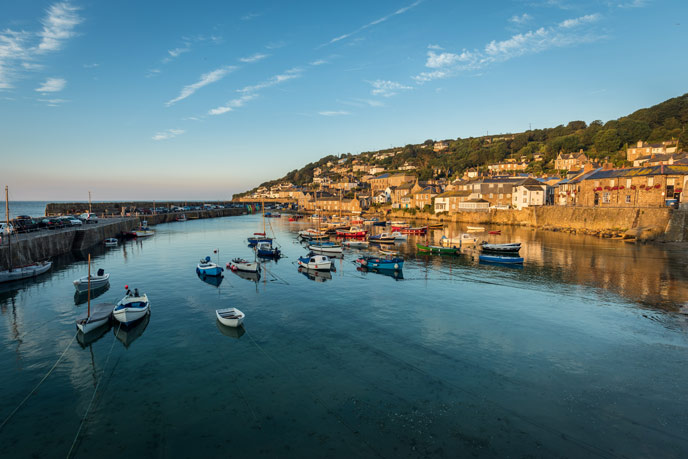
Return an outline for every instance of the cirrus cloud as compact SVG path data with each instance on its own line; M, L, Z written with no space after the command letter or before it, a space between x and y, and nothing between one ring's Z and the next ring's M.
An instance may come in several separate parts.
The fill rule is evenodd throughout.
M39 87L34 90L37 92L46 93L50 93L62 91L65 87L67 83L65 79L59 78L49 78L44 82Z

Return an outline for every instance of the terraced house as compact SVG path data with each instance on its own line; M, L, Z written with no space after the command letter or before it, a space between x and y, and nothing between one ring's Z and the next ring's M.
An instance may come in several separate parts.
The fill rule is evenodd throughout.
M688 183L688 166L680 165L666 166L659 166L619 169L599 170L582 180L578 186L577 192L576 205L594 207L654 207L677 206L684 202L683 191Z

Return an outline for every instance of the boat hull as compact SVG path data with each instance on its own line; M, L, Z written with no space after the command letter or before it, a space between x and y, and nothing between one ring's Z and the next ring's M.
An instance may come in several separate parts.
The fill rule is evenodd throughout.
M369 258L362 258L357 260L362 266L373 269L384 270L399 270L403 269L404 260L399 258L389 259L371 257Z
M224 270L222 267L213 264L213 266L209 266L203 267L205 266L197 265L196 273L200 275L211 276L220 276Z
M90 283L90 290L92 291L101 288L105 286L109 283L109 274L105 274L104 276L92 276ZM88 277L84 277L76 280L73 283L77 292L85 292L89 290L89 286Z
M479 260L483 262L495 263L506 264L523 264L524 260L522 257L515 257L492 255L480 255Z
M0 271L0 283L14 281L37 276L46 272L51 268L53 262L46 262L42 263L37 263L27 266L13 269L12 271L7 270L5 271Z
M219 322L223 325L230 327L238 327L242 325L245 316L243 312L235 308L228 308L226 309L216 310L216 316Z
M422 252L438 253L443 254L457 254L458 252L457 248L452 247L432 246L428 246L417 243L416 245L418 250Z
M150 304L145 293L143 297L125 297L119 302L113 311L113 317L119 322L125 325L131 324L133 322L137 321L145 316L150 311Z

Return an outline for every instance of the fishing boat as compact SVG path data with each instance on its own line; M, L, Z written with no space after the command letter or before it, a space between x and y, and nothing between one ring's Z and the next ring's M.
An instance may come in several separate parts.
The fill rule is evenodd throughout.
M403 265L404 261L403 258L397 257L384 258L378 257L374 257L370 256L368 257L362 257L356 260L360 265L367 268L385 270L399 270L403 269Z
M306 240L320 240L328 238L326 231L309 228L310 229L302 230L298 232L299 237Z
M521 247L521 243L514 243L494 244L484 243L481 244L481 248L483 252L502 253L518 253Z
M118 244L118 239L114 238L108 238L104 240L104 245L107 247L116 247Z
M524 258L516 256L489 255L481 254L478 259L482 262L496 263L509 264L523 264Z
M88 258L89 274L86 278L86 290L88 293L88 305L86 315L79 316L76 320L76 325L79 331L85 334L109 323L113 311L114 305L109 303L103 303L95 305L91 308L90 297L90 292L92 287L91 283L92 279L90 275L90 265L91 257L89 253Z
M281 251L277 248L272 246L272 243L268 242L260 242L256 248L257 256L263 258L272 258L279 259L281 255Z
M312 254L303 257L299 257L297 260L298 265L304 268L314 270L319 270L330 271L332 264L330 258L324 255Z
M312 251L317 253L334 254L340 254L343 252L342 245L331 242L314 242L308 245L308 248Z
M406 227L398 228L392 227L392 230L401 232L403 234L407 234L424 235L426 234L428 229L426 225L425 227Z
M113 311L114 318L123 324L127 325L144 317L150 311L150 303L146 294L141 295L133 294L128 290L127 295L118 302ZM128 289L128 285L124 287Z
M368 225L373 225L379 221L380 220L376 217L372 217L374 218L371 218L363 220L363 224Z
M90 276L90 253L89 256L89 275L78 279L73 281L73 284L78 292L84 292L88 290L93 290L101 288L105 286L109 283L109 273L105 273L102 268L98 270L95 276Z
M379 234L371 236L367 239L372 243L387 244L391 244L395 243L397 237L389 233L384 232Z
M142 221L139 227L131 232L133 236L138 238L149 237L155 235L155 231L148 227L148 222L144 220L145 221Z
M360 238L365 237L368 231L364 229L359 226L352 226L348 229L344 230L337 230L336 233L337 237L354 238Z
M246 260L240 258L236 258L226 264L226 266L229 269L233 271L252 272L254 273L260 271L260 264L256 262L250 262Z
M398 231L395 231L390 234L395 238L395 241L406 241L408 240L408 236L406 234L402 234L402 233Z
M448 247L432 245L424 245L416 242L417 249L422 252L438 253L443 254L459 254L457 247Z
M211 276L220 276L224 270L223 268L212 262L210 257L206 256L205 258L200 260L197 266L196 272L200 275Z
M263 232L255 232L252 237L247 238L250 247L256 247L260 243L264 243L266 242L272 244L273 239L267 236L266 232L265 217L265 211L264 204L261 200L261 205L263 228Z
M224 325L230 327L238 327L242 325L245 315L243 312L236 308L225 308L216 310L216 316L219 322Z
M179 222L183 222L187 221L187 218L185 214L183 214L181 215L176 217L176 221Z
M440 245L445 246L457 246L461 247L465 245L474 245L478 242L477 238L467 233L464 233L457 237L449 238L443 235L440 239Z
M467 226L467 231L470 232L484 232L485 230L485 228L480 226Z
M7 270L0 271L0 283L24 279L26 278L35 277L48 271L52 266L52 262L48 261L44 261L30 264L19 267L14 267L12 263L12 232L8 229L11 228L9 219L8 188L6 185L5 190L5 199L7 231L2 237L6 237L8 247L9 269Z
M393 227L401 228L402 227L410 227L410 225L408 222L402 221L391 221L390 224Z

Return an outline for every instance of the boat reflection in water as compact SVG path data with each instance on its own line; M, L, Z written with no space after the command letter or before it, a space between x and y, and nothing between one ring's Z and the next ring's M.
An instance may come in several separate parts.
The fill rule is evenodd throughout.
M92 300L100 296L109 290L110 286L109 282L106 284L96 289L91 289L91 293L90 296L91 300ZM74 296L75 305L79 305L88 302L88 291L79 292L77 291Z
M375 268L368 268L360 266L356 268L358 272L367 273L373 273L382 275L394 278L396 280L403 280L403 270L390 270L382 269L382 270Z
M243 325L236 327L229 327L222 324L216 319L216 325L219 331L224 335L234 339L238 339L245 334L245 331Z
M127 326L123 324L113 328L116 338L127 348L138 338L143 334L150 320L151 313L149 311L142 319Z
M482 266L496 268L503 268L521 270L524 268L524 264L514 263L503 263L480 260L479 261L478 265Z
M217 287L219 287L222 282L224 278L224 276L223 275L217 276L207 276L197 272L197 275L199 279L208 284Z
M332 279L332 275L330 271L322 271L300 267L299 266L298 271L311 280L318 282L324 282Z
M259 272L255 272L235 271L231 271L239 277L256 283L260 280L261 276Z
M109 332L112 325L111 320L107 325L99 327L85 334L79 330L77 333L77 340L80 346L84 349L88 347L100 339L104 336Z

